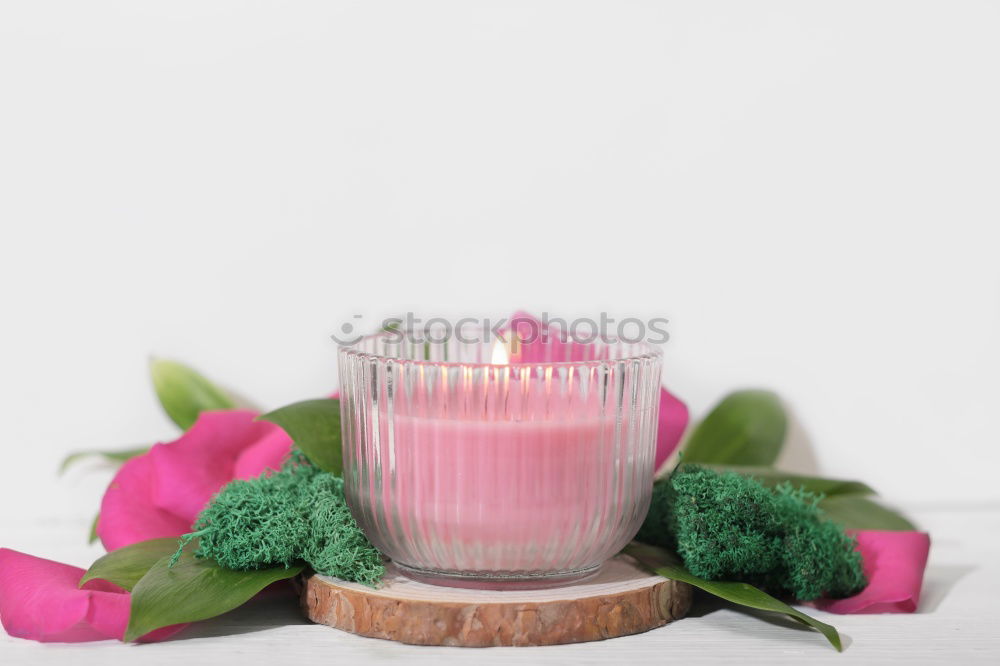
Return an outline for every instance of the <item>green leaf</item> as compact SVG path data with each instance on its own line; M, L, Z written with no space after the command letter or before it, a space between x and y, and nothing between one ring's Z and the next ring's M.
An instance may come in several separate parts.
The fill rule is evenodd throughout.
M343 466L339 399L317 399L295 403L278 409L258 417L281 426L313 464L325 471L340 476Z
M293 577L302 571L303 566L283 567L245 571L235 571L221 567L212 560L194 557L195 544L188 544L176 566L169 568L170 556L160 558L132 588L130 619L123 640L132 641L156 629L176 624L205 620L239 607L267 586L277 581Z
M899 513L883 506L868 498L855 495L844 495L824 498L819 504L827 519L837 523L847 529L862 529L900 531L907 531L917 529L913 524Z
M777 396L773 392L758 390L745 390L732 393L722 400L694 430L684 449L682 458L685 462L700 463L767 466L774 463L783 445L787 423L785 412Z
M131 591L135 585L151 568L157 561L176 552L178 548L178 538L168 537L138 542L109 552L95 561L81 579L80 586L92 579L99 579L111 582L127 590Z
M113 463L118 466L138 455L145 453L149 450L149 446L134 448L122 450L91 450L74 452L66 456L60 464L59 473L62 474L70 467L77 462L91 456L99 456L103 458L108 462Z
M88 538L88 544L92 544L96 542L99 537L97 532L97 528L100 517L99 511L94 517L91 524L90 531Z
M231 409L237 407L237 402L220 388L189 367L175 361L154 359L149 366L155 390L163 408L169 417L181 428L186 430L192 425L202 411L224 409Z
M875 494L874 490L862 482L858 481L833 479L800 475L762 466L726 465L698 464L700 466L722 472L731 471L757 480L767 487L773 487L787 482L794 486L815 494L821 494L827 497L842 495L866 495Z
M664 577L685 582L727 601L740 605L760 610L780 613L821 632L832 645L839 651L843 650L839 634L833 626L823 623L746 583L717 581L708 581L691 574L674 554L657 547L633 541L622 551L633 557L650 570Z

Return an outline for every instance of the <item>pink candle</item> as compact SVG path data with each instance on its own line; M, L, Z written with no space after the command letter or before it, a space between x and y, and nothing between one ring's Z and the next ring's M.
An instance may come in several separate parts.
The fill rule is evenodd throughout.
M407 349L387 349L385 336L373 336L341 352L342 404L347 498L361 527L376 546L412 576L437 583L493 587L546 586L595 574L601 563L632 539L647 510L652 479L660 357L657 351L623 344L595 348L593 354L605 356L582 361L500 365L480 362L486 349L465 350L469 361L440 362L400 357ZM415 346L423 357L434 351ZM451 348L449 358L464 359Z

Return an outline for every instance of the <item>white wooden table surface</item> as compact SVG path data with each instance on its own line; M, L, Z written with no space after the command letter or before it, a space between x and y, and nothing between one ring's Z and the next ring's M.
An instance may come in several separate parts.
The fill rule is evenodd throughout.
M670 664L728 663L759 664L789 663L872 664L1000 664L1000 506L908 506L910 515L932 534L933 542L920 611L914 614L837 616L811 611L840 629L847 647L842 655L833 650L818 633L787 624L780 619L719 607L709 601L699 601L688 618L644 634L594 643L534 648L497 648L475 649L416 647L356 636L303 621L293 599L258 602L219 618L194 625L168 642L144 645L125 645L111 641L85 644L42 644L0 635L0 665L71 663L75 666L137 663L170 665L208 663L216 666L291 663L347 664L401 660L414 664L467 664L474 659L478 666L501 663ZM80 522L63 518L39 521L3 520L0 544L85 567L97 550L79 547Z

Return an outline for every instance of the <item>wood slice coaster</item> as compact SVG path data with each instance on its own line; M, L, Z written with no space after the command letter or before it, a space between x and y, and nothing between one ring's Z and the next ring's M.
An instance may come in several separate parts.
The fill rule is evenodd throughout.
M620 555L605 564L598 575L581 582L551 589L520 591L497 591L454 588L431 585L404 578L390 562L382 585L377 589L316 574L307 577L302 585L301 608L312 621L363 636L386 639L410 644L476 647L497 646L534 646L602 640L647 631L684 616L689 610L692 594L690 585L647 573L626 556Z

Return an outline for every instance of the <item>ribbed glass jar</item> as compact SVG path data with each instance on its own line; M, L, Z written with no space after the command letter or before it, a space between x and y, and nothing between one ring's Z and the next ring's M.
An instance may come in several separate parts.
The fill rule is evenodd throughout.
M509 363L495 364L496 342L463 342L454 336L438 342L411 342L403 332L386 331L339 349L345 490L352 513L371 542L409 576L435 584L504 589L554 586L589 576L635 535L648 509L652 483L661 365L661 351L646 343L541 341L514 351Z

